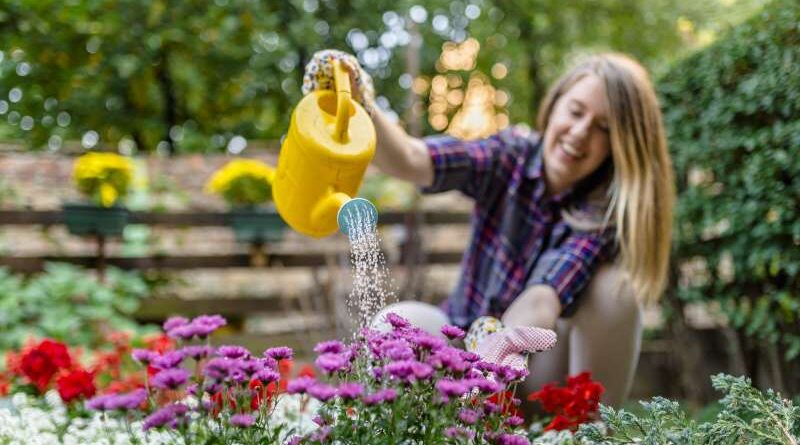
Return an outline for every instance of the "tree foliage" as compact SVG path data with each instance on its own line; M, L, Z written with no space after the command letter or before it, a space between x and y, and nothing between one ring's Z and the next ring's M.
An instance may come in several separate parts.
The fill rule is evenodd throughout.
M493 80L510 95L511 121L530 123L545 87L560 70L570 54L591 49L612 49L629 52L656 68L679 53L687 37L675 26L679 19L699 24L724 23L729 15L714 16L724 9L718 0L708 0L702 9L693 1L584 0L573 2L550 0L434 0L423 2L408 0L148 0L5 0L0 6L0 115L5 121L0 136L23 139L32 147L57 149L69 140L81 140L85 149L99 144L117 146L124 151L162 149L168 151L220 151L233 136L278 140L288 127L290 111L299 99L303 65L316 50L332 47L354 52L373 75L384 104L402 115L410 105L408 47L418 35L421 46L410 58L418 60L420 76L434 75L443 42L474 36L482 45L476 69L488 74L497 62L507 65L509 76ZM760 0L737 0L736 5L756 3ZM457 73L466 79L469 72Z

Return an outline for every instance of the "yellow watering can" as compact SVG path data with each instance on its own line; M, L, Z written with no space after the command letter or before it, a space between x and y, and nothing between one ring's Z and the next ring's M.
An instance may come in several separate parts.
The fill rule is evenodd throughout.
M335 91L325 90L312 92L303 98L293 112L288 132L282 144L273 186L273 196L277 210L283 219L295 230L306 235L319 238L332 234L339 228L351 237L351 223L359 222L373 226L377 223L377 211L372 203L362 198L351 198L357 193L368 165L375 154L376 138L375 130L371 120L364 109L352 99L349 74L337 59L334 63Z

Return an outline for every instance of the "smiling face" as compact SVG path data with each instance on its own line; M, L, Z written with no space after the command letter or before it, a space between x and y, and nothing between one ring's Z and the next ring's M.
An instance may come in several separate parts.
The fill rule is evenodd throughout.
M553 195L558 194L570 188L595 171L608 158L610 150L607 102L604 84L597 75L587 74L573 84L556 102L549 117L544 134L544 148L543 155L544 171L548 194Z

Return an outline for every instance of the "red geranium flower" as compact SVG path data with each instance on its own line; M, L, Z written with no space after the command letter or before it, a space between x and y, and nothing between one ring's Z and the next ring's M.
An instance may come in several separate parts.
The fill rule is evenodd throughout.
M503 415L507 417L514 416L520 416L521 412L512 402L514 396L512 391L505 391L502 393L494 393L486 400L499 406L501 405Z
M0 373L0 397L4 397L8 395L10 391L10 378L5 374Z
M578 425L576 425L566 417L561 415L556 415L548 425L543 429L546 431L554 430L557 431L572 429Z
M145 344L147 349L163 354L163 353L174 349L175 345L175 342L165 334L157 334L144 339Z
M546 426L544 430L562 430L566 429L575 430L582 423L587 421L596 414L599 408L599 401L604 389L602 385L592 380L589 371L567 378L567 387L559 387L554 384L543 385L542 389L529 395L528 400L535 400L540 402L544 411L554 415L552 421Z
M71 359L66 346L62 343L46 339L25 353L21 358L20 367L22 373L29 381L35 385L40 392L44 392L57 372L62 369L68 369L71 365Z
M69 403L76 399L83 398L87 399L93 396L96 392L96 388L94 382L94 374L82 369L75 369L58 377L56 381L57 389L62 399L65 403Z

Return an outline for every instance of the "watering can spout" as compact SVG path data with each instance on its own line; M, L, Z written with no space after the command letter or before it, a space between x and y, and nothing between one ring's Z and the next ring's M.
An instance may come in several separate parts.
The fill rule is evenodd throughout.
M293 111L290 126L281 148L275 179L273 183L273 196L278 213L293 229L308 236L323 237L336 232L340 228L349 235L351 224L342 227L340 217L343 213L350 219L359 215L377 222L377 211L369 201L352 197L357 195L366 170L375 152L376 140L375 130L370 118L362 107L352 99L349 73L339 62L334 61L334 90L315 91L304 97Z
M370 232L374 231L377 225L378 215L377 209L369 200L362 198L354 198L344 203L339 209L337 215L337 219L340 231L352 239L364 235L364 232Z

